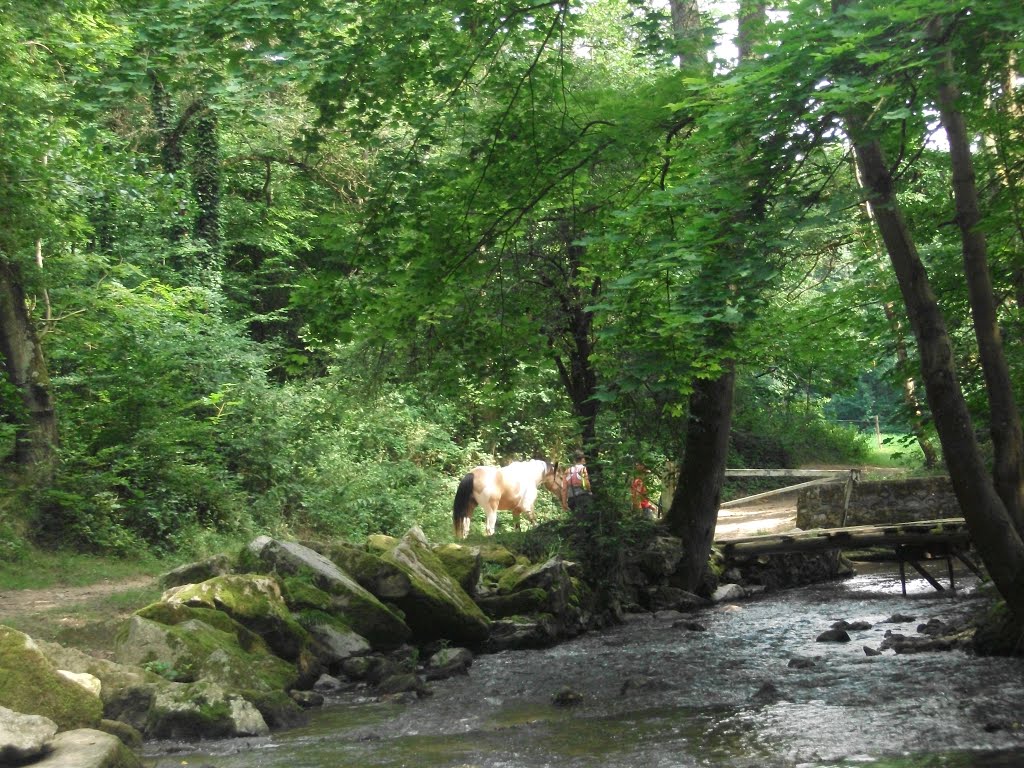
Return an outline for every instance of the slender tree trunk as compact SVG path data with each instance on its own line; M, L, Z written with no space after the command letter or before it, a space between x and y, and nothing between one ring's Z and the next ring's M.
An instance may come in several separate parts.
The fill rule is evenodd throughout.
M591 284L588 296L578 286L577 281L585 250L584 246L575 243L576 235L565 221L562 234L567 260L564 282L556 284L547 277L542 277L542 282L557 296L564 325L561 335L568 337L568 344L559 344L555 333L548 333L549 346L555 351L554 358L561 379L580 424L584 448L593 474L600 476L599 452L596 424L599 412L599 403L595 397L597 390L597 374L593 365L593 314L588 308L600 293L600 282L596 278ZM559 354L558 349L568 349L567 354ZM558 274L560 270L552 270L552 274Z
M995 584L1018 619L1024 618L1024 544L989 476L976 440L969 412L957 378L952 347L943 318L923 265L895 197L895 186L878 141L861 137L863 122L855 115L848 115L846 120L874 216L898 281L917 340L928 401L937 429L954 490L975 544Z
M682 588L697 591L704 581L713 542L726 466L732 418L735 378L735 361L730 359L723 362L724 372L715 379L698 379L693 382L693 391L689 399L689 416L679 479L667 517L669 530L682 539L684 548L684 564L679 572ZM739 65L748 56L759 33L764 26L765 4L762 0L742 0L739 11L740 23L737 42L741 54ZM753 204L737 213L737 220L752 220L754 208ZM727 332L722 348L731 341L731 332ZM729 254L725 258L735 258L737 254Z
M731 427L735 378L735 366L732 360L726 362L726 372L715 379L698 379L689 400L689 413L683 461L676 491L666 517L670 532L682 539L684 547L684 558L677 575L683 588L692 591L699 591L704 581L718 517Z
M669 6L673 37L673 51L679 58L680 66L686 67L692 65L695 58L706 53L707 47L703 39L703 32L699 9L696 0L669 0Z
M19 271L14 265L0 260L0 349L7 378L20 394L24 413L13 420L16 425L16 444L13 459L19 466L37 471L48 478L52 474L58 442L56 414L42 350L28 314Z
M984 233L980 228L981 216L969 135L963 115L955 106L959 96L951 53L941 46L936 54L940 118L949 142L956 219L961 235L963 262L979 353L989 401L990 429L994 450L993 474L995 487L1018 531L1024 533L1024 438L998 322L996 304L987 257L987 245ZM937 20L928 26L932 41L940 41L943 34L942 24Z

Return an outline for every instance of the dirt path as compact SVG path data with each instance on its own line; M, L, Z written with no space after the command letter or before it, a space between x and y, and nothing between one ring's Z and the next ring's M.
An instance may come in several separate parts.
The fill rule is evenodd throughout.
M104 598L124 592L149 588L156 584L156 578L152 576L144 576L116 582L107 580L94 584L82 587L59 586L50 588L0 591L0 623L5 618L17 617L62 609L71 609L87 604L101 602Z
M741 506L720 510L715 535L716 540L724 540L764 534L780 533L796 529L797 491L753 502Z

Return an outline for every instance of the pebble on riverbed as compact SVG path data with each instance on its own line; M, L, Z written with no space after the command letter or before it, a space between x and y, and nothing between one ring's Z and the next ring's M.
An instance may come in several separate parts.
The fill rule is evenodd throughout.
M555 706L562 707L566 707L575 706L581 704L583 700L583 695L577 691L567 687L564 687L552 696L552 702Z

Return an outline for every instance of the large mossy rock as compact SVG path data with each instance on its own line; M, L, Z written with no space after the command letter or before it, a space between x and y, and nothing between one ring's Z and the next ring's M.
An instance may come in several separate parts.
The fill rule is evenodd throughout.
M162 601L171 604L179 604L194 608L206 608L221 612L262 638L275 654L289 661L296 661L309 646L311 639L305 629L296 621L287 607L276 579L270 576L254 574L220 576L201 583L174 588L164 594Z
M390 549L383 553L382 559L401 569L409 578L412 587L409 594L395 602L404 613L417 641L422 642L444 639L460 643L477 644L486 640L490 631L489 620L468 594L447 571L439 558L434 554L421 530L415 527Z
M518 592L541 590L548 596L544 605L537 607L541 610L559 616L566 614L573 601L574 586L566 562L560 557L556 556L542 563L526 565L520 564L508 569L499 576L499 595L510 595Z
M259 736L269 734L269 729L258 709L241 694L227 691L221 686L207 681L191 684L173 684L157 689L142 732L149 738L225 738L243 736Z
M458 582L465 592L471 596L476 596L482 570L483 558L479 548L452 543L438 546L433 550L442 563L449 574Z
M211 681L232 689L250 689L262 691L287 690L294 686L298 679L296 667L272 654L258 637L244 648L239 644L238 634L248 634L240 624L235 632L231 626L218 628L198 617L185 618L171 623L161 623L145 617L146 613L158 615L167 611L143 609L142 614L133 615L115 639L115 657L118 662L146 667L178 682Z
M493 652L508 650L533 649L548 647L558 642L561 637L560 623L553 615L540 613L529 616L514 616L493 622L491 634L486 645L486 650Z
M91 656L79 650L43 641L38 641L39 648L56 668L91 675L102 681L101 698L105 704L117 696L119 691L140 686L161 684L165 680L158 675L137 666L122 664L114 661Z
M221 553L200 561L182 565L162 575L159 581L160 585L165 589L178 586L206 581L217 576L226 575L232 572L232 563L228 555Z
M377 551L369 551L341 541L325 547L323 553L344 571L352 575L361 585L379 599L390 601L406 597L412 588L408 575L402 570L382 559ZM398 540L391 540L396 544Z
M587 602L583 584L571 576L572 564L557 556L538 564L519 562L499 574L496 593L478 599L482 607L490 616L501 620L494 625L488 648L494 650L541 647L575 636L584 631L588 623L587 611L584 606Z
M284 578L284 597L290 610L319 644L319 653L324 663L333 668L349 657L369 653L372 649L369 641L350 627L341 615L332 612L334 603L333 597L296 575Z
M60 674L29 636L5 626L0 626L0 705L20 713L41 715L55 722L61 730L97 726L103 715L103 706L99 698L89 693L81 686Z
M315 587L331 596L329 612L338 614L347 626L366 639L377 649L397 648L410 638L410 629L400 616L357 582L353 577L324 555L304 545L261 536L248 545L247 557L251 566L286 577L297 575L308 580Z

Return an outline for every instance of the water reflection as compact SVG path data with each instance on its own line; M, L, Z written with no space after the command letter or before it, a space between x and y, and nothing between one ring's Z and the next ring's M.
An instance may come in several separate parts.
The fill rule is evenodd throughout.
M958 651L869 657L864 649L879 650L888 631L913 635L928 619L953 620L983 604L973 575L956 573L957 592L936 592L922 579L911 580L904 598L898 574L891 567L872 565L847 581L766 595L684 616L669 614L634 617L624 625L550 649L479 656L468 676L433 684L434 696L408 705L343 700L317 714L311 725L264 739L207 744L149 758L150 766L213 765L223 768L469 767L492 768L601 767L843 768L868 765L883 768L991 768L1024 765L1024 734L1018 708L1024 697L1024 660L983 659ZM871 628L851 631L852 643L816 643L817 636L839 619L867 622ZM570 708L554 707L551 696L566 686L583 695L580 705ZM681 619L698 620L708 632L686 630Z

